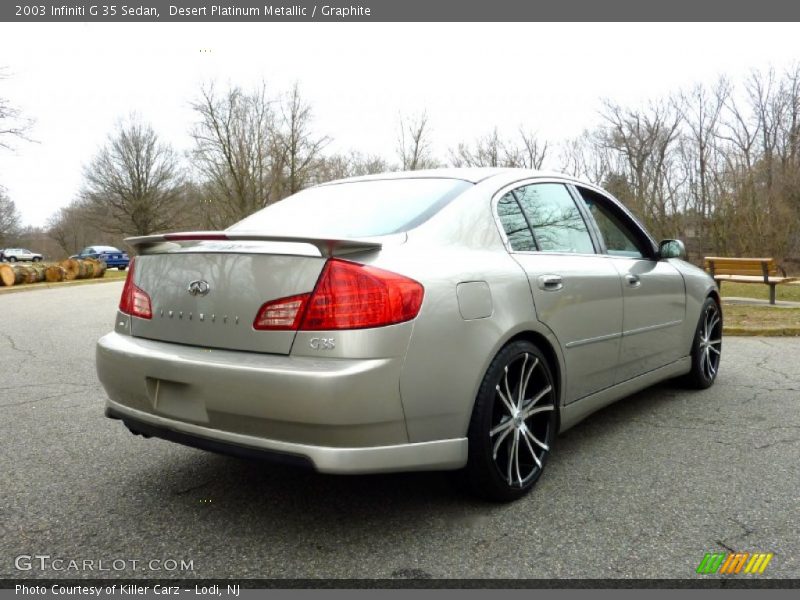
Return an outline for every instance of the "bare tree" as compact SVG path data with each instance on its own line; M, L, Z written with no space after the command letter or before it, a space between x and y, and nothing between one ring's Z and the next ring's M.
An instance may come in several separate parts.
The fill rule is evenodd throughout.
M121 122L90 164L84 170L85 183L81 195L105 231L123 234L141 235L176 228L181 213L183 177L177 156L171 146L161 142L152 127L143 123L137 117L132 117L126 122Z
M534 132L527 131L521 128L518 131L520 140L518 145L510 146L506 148L507 160L510 166L519 167L538 170L542 168L547 155L549 145L547 141L541 141Z
M0 97L0 148L13 149L11 139L16 138L30 141L28 134L33 123L32 120L23 117L21 110L12 105L7 99ZM4 68L0 68L0 81L9 78Z
M673 102L654 102L642 109L629 109L606 100L601 114L606 124L598 133L598 145L614 153L616 160L610 169L626 180L630 195L623 198L645 221L657 236L668 237L675 234L676 221L680 214L678 189L680 182L675 167L677 142L683 117Z
M505 162L503 142L501 140L496 126L491 133L477 139L472 143L459 143L456 149L450 151L450 162L455 167L492 167L507 166Z
M731 93L730 84L723 77L710 89L703 85L696 85L688 92L681 93L674 105L683 118L684 132L680 140L680 151L687 180L686 200L685 208L691 211L694 222L693 229L703 245L708 243L707 225L713 213L721 192L719 178L715 175L723 164L717 141L718 134L725 105Z
M14 202L8 197L3 188L0 187L0 247L4 246L18 235L21 227L21 218L18 210Z
M401 113L399 120L399 130L397 152L401 162L401 170L416 170L434 168L438 166L438 162L433 158L432 151L431 131L428 121L427 113L423 112L409 118L404 117Z
M381 173L385 172L398 170L397 166L391 165L381 157L377 155L366 155L353 151L350 155L351 160L350 171L350 176L361 176Z
M322 150L330 140L327 136L316 137L311 130L312 112L310 105L304 101L300 93L299 85L295 84L292 89L285 97L281 103L281 119L278 137L279 157L282 163L285 181L283 195L290 195L295 193L306 186L312 177L312 172Z
M503 167L537 169L541 168L547 152L548 143L540 141L535 134L520 128L518 132L519 140L509 139L503 139L496 127L489 134L479 138L471 143L459 143L457 147L450 150L450 163L456 167Z
M60 209L47 220L47 234L54 240L65 255L73 254L88 245L103 243L108 241L109 234L99 230L92 208L80 199L76 199L68 205Z
M780 154L785 168L796 167L800 158L800 63L797 63L786 72L785 100L787 108L782 129L783 146L784 151Z
M198 119L192 131L195 147L193 154L194 164L200 179L198 188L201 193L210 225L219 228L226 227L281 198L283 161L284 152L273 101L267 97L266 86L247 92L238 87L232 87L219 94L213 83L201 88L200 96L192 105Z
M597 143L598 135L586 129L580 136L566 141L562 146L560 155L561 161L561 171L578 178L584 179L596 185L602 185L609 177L611 170L611 160L608 149Z
M316 163L313 170L313 184L345 178L386 172L397 169L391 166L383 159L376 155L365 155L355 151L345 154L334 154L320 158Z

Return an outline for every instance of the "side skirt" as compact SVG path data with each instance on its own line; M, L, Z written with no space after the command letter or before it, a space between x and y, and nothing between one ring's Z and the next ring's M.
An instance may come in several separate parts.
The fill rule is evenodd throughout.
M560 432L565 431L596 411L616 401L664 380L686 374L691 370L691 357L687 356L669 364L610 387L562 407L560 413Z

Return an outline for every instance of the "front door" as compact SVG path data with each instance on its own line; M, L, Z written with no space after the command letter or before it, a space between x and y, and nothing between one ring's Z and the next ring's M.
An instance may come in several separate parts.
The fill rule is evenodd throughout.
M616 379L618 383L678 360L685 353L682 347L682 333L685 316L685 286L682 274L667 260L659 260L637 224L611 201L600 194L586 188L578 188L596 225L604 253L610 258L620 277L623 293L623 334Z

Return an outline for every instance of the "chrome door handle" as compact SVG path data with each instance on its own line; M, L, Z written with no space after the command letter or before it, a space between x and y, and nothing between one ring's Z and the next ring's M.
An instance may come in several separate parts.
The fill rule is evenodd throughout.
M640 287L641 283L639 276L629 273L625 275L626 282L632 287Z
M563 288L563 278L559 275L550 274L546 275L538 276L538 287L545 291L556 291Z

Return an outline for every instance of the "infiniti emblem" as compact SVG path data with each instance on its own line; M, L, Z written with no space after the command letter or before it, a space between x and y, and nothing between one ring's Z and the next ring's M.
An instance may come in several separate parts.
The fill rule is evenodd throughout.
M203 296L207 295L210 290L210 287L207 281L203 280L195 280L190 282L187 289L188 293L194 296Z

